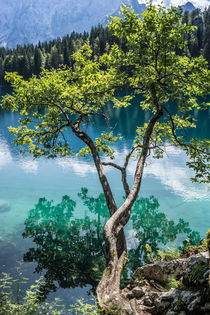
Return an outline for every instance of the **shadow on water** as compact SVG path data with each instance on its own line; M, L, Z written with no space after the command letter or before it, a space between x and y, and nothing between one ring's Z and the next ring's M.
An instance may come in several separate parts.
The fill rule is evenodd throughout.
M105 266L105 246L103 234L103 227L109 215L104 196L102 193L96 198L89 196L87 188L82 188L78 196L82 201L84 206L88 208L89 212L84 218L78 219L74 217L76 202L72 200L69 196L63 196L62 201L56 205L52 202L44 198L40 199L33 209L29 211L29 215L25 222L25 229L23 233L23 238L31 238L34 243L34 247L29 249L23 256L24 262L36 262L35 272L39 273L44 272L45 284L41 289L42 300L46 298L48 293L52 291L56 291L57 287L66 288L84 287L89 284L92 288L90 293L94 293ZM157 253L158 249L170 242L175 241L178 235L182 235L182 240L190 238L192 243L198 242L200 239L199 233L191 230L188 223L181 219L177 223L168 219L166 215L159 210L159 205L158 200L152 196L149 198L141 198L136 201L131 219L132 223L132 234L135 241L135 246L128 251L129 258L129 262L123 275L124 285L129 277L130 273L147 261L147 254L145 248L146 243L150 245L154 255Z

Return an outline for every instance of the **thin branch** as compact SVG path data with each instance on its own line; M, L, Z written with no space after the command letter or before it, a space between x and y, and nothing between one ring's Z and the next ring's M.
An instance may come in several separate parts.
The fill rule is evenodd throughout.
M46 130L46 131L39 132L39 134L35 136L39 137L39 138L44 136L48 134L56 134L57 132L61 132L62 129L68 126L68 122L67 124L64 124L57 128L53 131L52 130L50 131ZM29 133L27 133L21 136L20 139L23 139L27 137L28 136L32 137L30 136L32 136L30 131ZM32 130L31 130L32 132L34 131Z
M128 154L125 159L124 168L126 169L130 158L133 153L137 148L138 147L140 147L140 145L134 145L131 149L129 153Z
M83 118L87 115L83 114L80 114L79 116L73 124L76 128L79 128L80 124L83 120Z
M69 126L73 123L72 122L68 115L61 105L53 104L53 106L55 106L60 109L63 114L65 117L67 121Z
M148 150L150 140L154 127L156 123L160 118L163 114L163 110L162 105L158 103L154 105L158 105L157 111L151 119L145 131L143 139L143 146L142 151L137 163L134 179L133 185L128 196L122 205L118 209L110 218L105 225L104 231L105 237L106 245L110 253L111 258L116 251L115 245L112 240L117 238L118 234L124 226L123 222L127 223L131 214L131 209L139 191L143 174L143 170Z
M168 109L164 106L163 107L164 109L168 114L171 122L172 128L171 128L173 136L176 142L181 146L187 148L185 147L191 148L196 151L199 152L203 153L203 150L201 150L189 143L184 143L180 141L177 137L175 133L175 126L173 118L171 114ZM205 154L210 155L210 153L206 152L205 153Z
M121 171L122 177L121 181L122 179L123 187L127 198L128 194L129 196L130 191L129 184L128 186L127 179L126 168L127 168L129 160L132 154L138 146L139 145L134 145L131 149L129 153L127 155L125 159L125 162L123 167L122 167L115 163L111 162L103 162L102 164L105 166L111 166Z
M65 144L66 146L68 143L65 136L61 130L60 133L61 134Z
M122 173L123 168L115 163L111 162L102 162L102 165L107 166L111 166L121 171Z

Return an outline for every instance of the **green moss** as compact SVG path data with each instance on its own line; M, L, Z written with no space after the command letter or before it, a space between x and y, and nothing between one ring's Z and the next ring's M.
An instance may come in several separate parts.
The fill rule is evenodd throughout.
M180 252L179 250L175 248L170 248L172 249L168 249L163 251L158 250L157 255L158 258L162 260L166 260L168 261L176 259L180 257Z
M118 307L116 306L114 306L110 308L110 310L109 314L112 315L120 315L120 311Z
M171 288L176 288L181 286L182 285L182 281L179 281L174 278L171 278L168 282L166 286L166 287L169 291Z
M182 299L179 297L176 303L176 306L179 308L180 307L182 303Z
M146 244L145 247L146 255L148 260L151 262L155 261L155 257L153 255L152 249L150 245L148 244Z
M206 238L200 242L196 247L198 252L199 253L207 251L208 248L207 243L207 239Z
M81 314L88 315L86 314L96 315L103 314L103 312L96 303L92 304L84 303L86 302L82 299L80 300L78 300L76 304L70 306L70 309L68 309L68 313L65 313L65 315L71 314L78 315L83 315Z
M143 280L144 280L144 277L140 275L139 276L135 278L134 283L138 283Z
M148 244L145 245L146 253L147 257L149 261L154 261L152 262L159 260L166 260L168 261L176 259L180 257L180 251L176 248L172 248L164 250L163 251L159 250L157 251L157 255L155 256L153 255L151 246Z

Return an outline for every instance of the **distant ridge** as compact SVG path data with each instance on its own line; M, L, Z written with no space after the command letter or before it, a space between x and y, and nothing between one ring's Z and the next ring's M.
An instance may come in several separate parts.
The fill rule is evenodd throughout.
M18 45L30 44L31 43L36 44L40 41L42 42L51 40L57 37L61 37L74 31L79 32L90 31L91 27L101 23L105 25L107 21L106 17L112 15L118 17L120 5L123 3L134 8L135 12L141 15L147 7L144 3L140 3L136 0L51 0L0 0L0 46L12 48ZM191 11L195 8L192 3L188 2L183 6L182 5L184 11Z
M141 16L142 13L146 10L146 6L145 3L140 3L136 0L125 0L121 2L128 6L132 6L134 9L135 13L139 14ZM178 7L182 8L183 12L188 11L190 12L196 9L194 5L190 2L189 1L185 4ZM120 16L119 12L120 10L120 5L114 12L106 17L102 23L102 25L104 25L105 26L110 19L110 16Z
M79 32L90 31L91 27L99 24L106 15L115 10L120 6L121 0L0 0L0 46L6 46L12 48L19 44L22 45L31 43L36 44L40 41L42 42L52 40L58 37L61 37L74 31Z
M183 12L188 11L190 12L196 9L196 8L192 3L188 1L185 5L183 5L179 6L183 9Z

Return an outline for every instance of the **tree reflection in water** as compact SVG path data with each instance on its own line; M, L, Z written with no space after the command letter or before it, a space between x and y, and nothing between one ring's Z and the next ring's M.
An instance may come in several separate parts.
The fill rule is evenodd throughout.
M89 284L94 292L105 267L105 246L103 234L103 227L109 215L104 195L102 193L96 198L89 196L87 188L82 188L78 195L91 213L91 217L86 216L80 219L74 218L74 214L76 203L68 196L63 196L62 201L56 205L44 198L40 198L38 202L33 209L29 211L29 215L25 222L24 238L31 238L36 245L34 248L30 248L23 258L25 262L37 262L35 272L40 273L44 270L45 284L41 289L43 300L51 290L55 291L57 283L62 288L84 287ZM135 248L129 250L128 254L129 258L129 262L123 277L125 282L130 272L147 261L145 249L146 244L150 245L155 256L158 249L169 242L175 240L178 234L183 234L194 242L199 241L200 237L198 233L191 230L188 223L180 219L176 225L174 221L168 219L166 215L159 211L159 204L156 198L152 197L138 199L134 205L132 217L133 234L135 237Z

